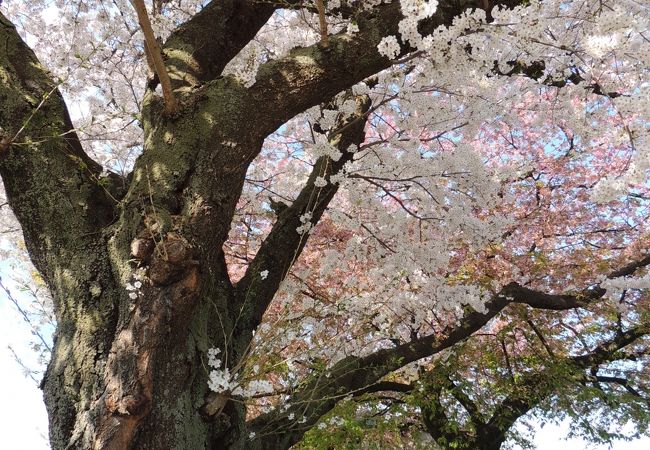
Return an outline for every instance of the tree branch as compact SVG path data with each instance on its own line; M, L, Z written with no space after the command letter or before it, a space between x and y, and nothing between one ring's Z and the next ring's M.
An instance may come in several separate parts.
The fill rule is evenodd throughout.
M540 83L549 86L562 88L571 83L577 86L586 81L577 70L573 70L571 74L565 78L556 78L549 76L542 79L546 66L544 61L536 61L526 64L519 61L512 61L507 64L512 67L508 72L501 71L496 64L493 70L497 75L510 76L521 75L539 82ZM594 94L611 98L616 98L621 96L622 94L615 92L605 92L599 83L594 82L584 87L586 90Z
M249 424L249 428L264 437L264 444L268 443L268 448L280 449L289 447L298 441L306 431L318 421L320 417L332 409L341 398L359 392L363 392L389 373L417 360L437 353L465 339L482 327L509 303L504 297L496 296L487 303L485 312L470 312L461 319L459 326L444 338L431 335L392 348L379 350L365 357L348 357L338 362L331 368L307 381L300 390L296 391L285 405L291 405L284 411L276 410L252 420ZM304 422L298 425L287 418L291 414L304 416ZM271 429L276 431L265 435Z
M277 9L304 9L317 14L318 10L305 4L302 0L213 0L199 12L173 32L163 46L162 52L166 55L172 78L172 84L175 88L196 86L217 78L222 72L225 66L251 41ZM352 8L343 5L330 12L349 18L353 13Z
M74 130L65 103L49 73L19 36L14 26L0 12L0 126L4 134L12 137L0 155L0 172L10 206L21 225L30 258L52 292L57 325L57 333L51 361L42 383L43 393L49 413L52 447L58 448L68 447L71 428L77 426L81 429L88 424L83 414L74 407L80 403L90 405L96 398L96 390L101 389L101 360L97 348L109 349L115 329L117 317L115 282L106 245L106 237L102 232L116 217L115 193L111 194L98 178L103 168L85 153Z
M168 59L168 65L172 72L172 83L175 88L195 86L214 79L220 75L227 64L251 41L277 9L306 10L317 14L319 10L299 0L213 0L198 13L175 30L166 41L162 50ZM348 18L354 14L354 9L345 4L329 12Z
M277 410L258 417L249 423L251 430L264 434L270 429L277 430L263 438L270 443L268 448L287 448L299 440L306 431L318 421L320 417L332 409L342 397L364 391L388 374L412 362L438 353L464 340L483 327L494 317L511 303L523 303L539 309L567 309L575 300L567 301L568 296L545 294L515 285L511 283L487 301L483 312L469 310L454 329L445 338L432 334L395 347L378 350L364 357L348 357L337 363L332 367L304 384L302 388L294 393L286 404L291 406L283 412ZM647 326L642 326L629 330L590 353L600 360L615 353L619 349L648 333ZM630 267L641 267L647 258L638 262L628 264L622 269L612 272L613 275L633 273ZM291 413L304 416L304 421L298 426L288 418ZM576 357L574 363L588 365L593 364L593 360L581 362L581 357ZM599 289L600 297L606 292ZM591 300L597 298L592 294Z
M163 60L161 50L153 31L144 2L144 0L132 0L137 14L139 23L144 36L145 50L147 60L151 62L155 73L160 81L165 105L165 110L167 114L171 115L177 112L178 108L178 104L173 92L170 79Z
M166 56L174 88L196 86L218 77L230 60L235 57L244 46L250 42L279 6L279 2L272 2L252 0L213 0L198 13L172 33L163 46L162 51Z
M248 311L239 319L238 326L250 330L255 329L280 285L307 242L309 229L317 224L329 203L338 190L338 184L332 182L331 177L341 171L345 164L353 159L354 153L350 150L350 146L359 146L364 140L365 115L371 105L368 96L355 97L356 111L348 116L340 117L337 128L344 128L343 133L336 132L328 137L329 142L341 155L336 161L329 156L323 156L318 159L305 185L292 205L279 212L276 222L237 286L238 298L237 308ZM302 232L297 231L302 228Z
M621 386L630 394L634 396L644 400L650 404L650 400L642 395L638 390L632 387L627 379L622 377L618 377L597 375L595 378L597 382L608 383L612 383L617 384Z
M399 1L374 7L369 11L361 12L355 17L359 31L353 35L343 32L329 37L329 47L324 49L320 43L304 48L295 48L285 57L267 62L259 68L256 82L250 89L250 101L258 107L257 122L264 128L260 130L266 136L296 114L325 101L342 91L390 66L395 62L379 54L377 47L383 37L391 35L399 36L398 24L402 16ZM480 7L481 1L441 1L434 15L427 19L420 21L418 29L423 35L431 33L439 26L451 26L455 17L466 11ZM502 0L494 2L494 6L513 7L522 4L524 0ZM416 50L402 42L398 59Z
M526 304L534 308L557 310L564 310L588 306L592 301L602 298L607 291L598 284L590 287L576 294L549 294L538 291L522 286L518 283L512 282L505 286L502 290L502 294L510 298L513 302ZM617 270L612 271L606 278L613 279L631 275L637 270L650 265L650 256L647 256L631 262Z
M380 381L368 387L367 389L359 391L358 395L362 394L371 393L390 391L391 392L399 392L406 393L410 392L415 388L410 384L402 383L390 381Z
M552 349L547 340L541 331L530 318L526 318L526 322L531 328L544 347L546 351L551 358L555 358L556 357L555 353Z
M431 389L429 401L422 407L422 420L429 434L438 442L444 442L446 446L451 447L463 449L476 448L471 446L475 444L475 437L464 430L454 430L450 420L445 412L446 408L441 403L440 398L442 391L442 385L436 385Z
M468 414L472 423L477 427L484 424L482 415L476 403L471 400L471 398L458 387L449 376L446 376L445 385L446 389L448 389L451 394L462 406Z
M69 239L77 249L90 239L81 236L91 236L113 219L113 203L110 194L97 184L102 167L85 153L72 125L65 103L49 73L40 63L31 49L22 41L13 25L0 12L0 69L6 76L0 79L0 128L5 136L9 136L0 155L0 175L5 186L9 203L22 226L27 246L33 262L46 280L51 281L58 264L69 264L69 257L62 254L63 240ZM56 262L52 259L58 254L62 259Z
M615 337L599 345L593 350L586 354L572 357L572 362L582 368L594 367L604 362L617 359L617 353L623 348L629 345L644 336L650 333L650 324L645 323L633 327L621 333L617 333Z

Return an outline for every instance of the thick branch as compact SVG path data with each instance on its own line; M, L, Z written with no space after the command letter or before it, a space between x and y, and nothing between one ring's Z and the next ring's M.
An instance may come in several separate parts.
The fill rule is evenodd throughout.
M297 442L307 430L336 405L339 400L347 395L364 392L389 373L417 360L437 353L465 339L482 327L509 303L504 297L496 296L486 304L486 312L469 312L460 322L459 326L446 337L442 338L432 335L393 348L379 350L365 357L348 357L337 363L330 369L309 381L291 397L287 404L291 405L285 412L275 411L261 416L251 421L250 428L262 435L272 429L277 430L264 438L269 444L268 448L287 448ZM304 423L298 424L287 418L293 413L292 417L300 414L304 419Z
M168 65L173 68L172 81L175 87L199 85L214 79L220 75L227 64L248 44L277 9L304 9L314 13L319 11L300 0L213 0L198 13L172 33L164 45L163 52L168 58ZM349 17L353 14L353 8L343 5L330 12Z
M526 64L519 61L513 61L508 63L512 68L506 72L501 71L495 64L494 73L504 76L510 76L521 75L539 82L544 85L562 88L566 86L570 83L578 85L586 81L577 70L572 71L571 75L567 77L554 77L548 76L543 78L546 65L544 61L537 61ZM616 98L621 96L622 94L615 92L605 92L600 84L593 81L590 85L583 85L586 90L594 94L611 98Z
M329 37L329 48L324 48L320 43L304 48L295 48L285 57L271 61L261 66L257 75L257 82L250 89L250 101L258 107L258 123L263 127L262 131L267 135L296 114L325 101L342 91L392 65L393 61L379 54L377 47L383 37L391 35L399 36L398 24L402 16L399 2L386 3L355 16L360 31L352 35L342 32ZM455 17L469 9L481 6L481 1L456 1L441 1L435 14L431 17L420 22L418 29L423 34L432 33L437 27L451 25ZM505 7L513 7L525 2L518 0L503 0L493 4ZM402 42L400 57L415 50Z
M464 340L483 327L510 303L524 303L536 308L545 309L568 309L575 300L574 296L552 295L530 290L513 283L506 286L486 303L484 311L468 311L454 330L444 337L429 335L392 348L382 349L362 358L349 357L336 364L329 370L307 383L291 397L288 404L294 405L284 412L275 411L257 418L250 423L251 429L262 433L270 428L277 429L277 433L267 437L274 447L269 448L287 448L299 440L307 429L318 421L320 417L332 409L341 397L360 392L364 392L388 374L410 363L435 354ZM611 356L620 348L648 333L647 327L639 327L629 331L614 339L611 345L597 348L593 353L599 355L604 351ZM287 419L290 413L303 415L306 421L299 425ZM626 265L626 270L617 270L611 274L633 273L631 267L640 267L641 262ZM598 287L599 298L606 292ZM575 363L580 364L580 357L576 357ZM593 293L590 300L597 298ZM567 301L570 296L573 300Z
M638 390L631 386L629 380L622 377L608 376L596 375L595 380L599 383L613 383L621 386L630 394L636 397L645 401L650 405L650 400L641 394Z
M650 324L642 324L631 328L626 331L618 333L615 337L599 345L592 351L586 354L573 357L572 362L582 368L594 367L604 362L617 359L617 353L623 348L638 340L640 338L650 333Z
M97 184L102 168L84 152L72 125L66 106L56 84L28 46L22 41L13 25L0 12L0 70L5 76L0 79L0 129L5 137L0 159L0 171L11 207L22 226L30 256L47 281L51 281L59 264L69 264L69 256L64 254L64 247L72 243L80 249L91 235L113 219L113 207L109 193Z
M279 212L277 220L237 287L239 294L239 307L246 310L238 325L252 331L259 323L266 309L292 265L300 255L307 241L309 229L317 224L337 190L339 185L331 182L331 177L341 171L345 164L353 159L354 153L350 150L350 146L358 146L364 141L365 114L371 105L367 95L356 98L356 111L349 116L341 118L338 123L343 132L329 136L330 143L342 155L335 160L328 156L323 156L318 159L304 187L292 205ZM260 276L263 272L268 273L266 277Z
M21 224L30 258L52 291L57 322L57 333L50 363L43 381L43 391L50 418L51 441L53 448L68 448L74 427L85 425L83 414L75 408L79 404L90 404L101 387L100 373L96 368L102 364L101 348L108 350L116 323L114 280L110 268L103 229L114 220L114 196L98 183L102 168L84 152L71 123L66 106L54 80L19 36L12 24L0 13L0 133L9 136L0 155L0 172L12 210Z
M250 101L257 105L259 115L256 119L263 127L262 133L268 134L292 117L310 107L327 101L335 95L368 77L390 66L392 62L378 54L376 47L384 34L397 34L397 23L400 16L399 3L377 7L376 15L366 14L358 22L361 31L352 36L342 32L330 37L327 49L318 44L303 48L295 48L285 57L271 61L261 66L257 75L257 81L250 89Z
M359 391L358 395L369 393L384 392L388 391L393 392L397 392L406 393L410 392L415 388L410 384L402 383L390 381L383 381L376 383L363 390Z
M566 294L549 294L531 289L520 285L518 283L512 282L503 288L502 293L514 302L519 303L523 303L535 308L555 310L565 310L585 306L590 302L591 298L584 295Z
M272 2L264 2L253 0L213 0L190 20L175 30L165 43L162 50L165 55L174 87L194 86L216 78L227 64L257 33L262 26L266 23L278 6Z
M599 299L605 295L606 291L600 284L595 285L575 294L548 294L525 287L514 282L507 285L503 288L502 293L514 302L526 304L535 308L555 310L564 310L588 306L593 301ZM650 265L650 255L634 261L610 273L606 278L611 279L632 275L636 270Z
M639 269L650 265L650 255L649 255L641 259L633 261L624 266L619 269L612 272L608 275L608 278L611 279L623 277L632 275Z

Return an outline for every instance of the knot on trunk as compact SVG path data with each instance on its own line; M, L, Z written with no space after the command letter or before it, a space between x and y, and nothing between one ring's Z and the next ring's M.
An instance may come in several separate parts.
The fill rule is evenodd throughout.
M168 233L166 237L156 245L148 271L148 275L152 283L159 285L167 285L179 281L188 275L187 270L196 266L197 262L192 259L192 249L190 245L184 238L172 233Z
M152 254L155 246L153 239L140 237L133 240L130 248L132 256L136 259L140 261L145 260Z
M126 395L122 398L118 398L114 395L109 395L106 400L106 407L111 414L123 416L140 416L146 413L151 403L151 399L142 392L141 391Z

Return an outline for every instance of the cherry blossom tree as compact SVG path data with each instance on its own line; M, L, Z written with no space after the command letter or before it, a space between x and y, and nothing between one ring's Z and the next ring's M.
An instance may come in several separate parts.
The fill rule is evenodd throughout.
M39 312L55 314L56 332L42 383L53 448L250 449L429 446L492 449L526 440L510 431L517 420L573 417L573 431L597 442L647 434L650 373L648 364L650 323L649 130L650 7L639 0L282 0L78 0L5 0L0 7L0 166L3 251L19 266L26 252L52 299L35 291Z

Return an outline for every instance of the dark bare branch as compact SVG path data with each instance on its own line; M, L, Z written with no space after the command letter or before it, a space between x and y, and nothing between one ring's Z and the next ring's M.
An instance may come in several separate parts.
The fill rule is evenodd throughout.
M560 88L567 86L570 83L574 85L583 85L585 90L594 94L611 98L616 98L621 96L622 94L615 92L605 92L600 84L594 81L590 84L585 84L585 80L577 69L573 70L569 76L565 77L544 76L546 65L544 61L537 61L526 64L519 61L512 61L507 64L512 68L507 71L501 71L495 64L494 73L504 76L522 76L533 79L544 85Z
M504 287L502 294L510 298L513 302L526 304L534 308L557 310L564 310L588 306L595 300L599 299L605 295L606 290L599 284L590 287L578 293L572 294L548 294L525 287L513 282ZM631 275L637 270L650 265L650 256L645 256L626 265L610 273L606 278L613 279Z
M410 363L426 357L434 355L466 339L485 325L511 303L523 303L538 309L568 309L578 307L576 296L547 294L531 290L511 283L486 302L484 310L480 312L469 309L453 330L444 337L432 334L395 347L378 350L365 357L348 357L336 364L329 370L315 378L292 396L289 402L292 406L284 412L275 411L257 418L250 422L251 429L263 433L270 428L277 427L282 430L279 436L266 437L275 447L268 448L287 448L297 442L305 431L316 423L320 417L332 409L341 398L360 392L364 392L388 374ZM648 333L648 326L640 326L629 330L584 356L575 357L573 363L583 367L587 367L611 357L620 349ZM612 272L613 275L633 273L632 267L638 268L649 262L645 262L646 258L642 262L630 263L622 269ZM291 413L305 416L305 422L299 426L287 419ZM605 290L598 287L588 292L596 292L588 297L592 301L605 295Z
M638 398L646 401L650 406L650 399L645 396L631 385L628 379L623 377L597 375L594 380L599 383L611 383L616 384L622 387L630 394Z
M354 154L350 147L354 146L358 147L364 140L365 115L371 105L368 96L356 97L356 110L351 116L342 116L339 121L339 128L345 129L342 133L337 132L329 136L330 144L340 152L341 156L336 160L324 155L318 159L304 187L294 202L288 207L279 212L276 223L262 244L260 249L237 286L239 301L237 307L248 310L240 319L239 326L252 331L259 323L267 307L292 265L299 256L307 241L309 229L318 223L329 203L338 190L338 184L331 182L331 177L341 171L345 164L353 159ZM264 272L266 276L260 276ZM297 231L302 228L303 232Z

